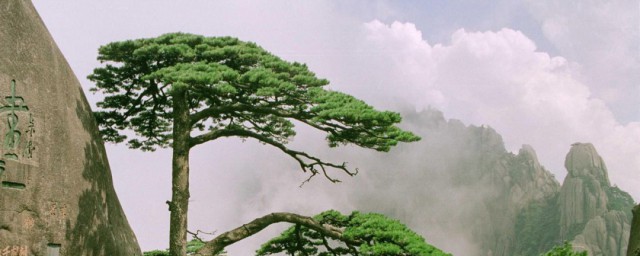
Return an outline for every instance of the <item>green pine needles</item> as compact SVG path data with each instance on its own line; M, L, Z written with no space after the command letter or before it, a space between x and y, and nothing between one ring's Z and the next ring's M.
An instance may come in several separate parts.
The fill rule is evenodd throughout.
M191 139L191 145L196 145L221 136L267 138L275 144L287 142L295 133L291 120L296 120L325 132L330 146L349 143L381 151L387 151L399 142L417 141L419 137L393 126L402 119L397 113L375 110L364 102L346 94L326 89L327 80L317 78L304 64L287 62L271 54L255 44L228 37L208 37L179 33L173 33L154 38L110 43L100 48L98 59L106 65L95 69L88 78L97 84L93 90L107 95L97 106L102 109L96 113L104 139L113 142L127 141L130 147L146 150L170 146L172 141L172 94L183 89L188 91L189 110L191 126L200 131L216 131ZM122 130L133 130L138 137L132 139Z
M236 137L256 140L263 144L275 147L295 160L303 171L311 173L309 179L320 173L332 182L340 182L328 174L328 169L336 169L352 176L358 172L347 169L346 164L326 162L305 152L291 149L286 144L295 136L294 121L324 132L330 147L349 144L385 152L400 142L413 142L421 138L394 125L402 120L398 113L376 110L368 104L349 95L327 89L328 80L318 78L304 64L286 62L255 44L228 37L209 37L180 33L172 33L153 38L114 42L101 47L98 58L104 66L96 68L88 78L96 84L92 91L102 93L106 97L96 105L100 108L95 114L104 140L117 143L126 141L131 148L152 151L158 148L172 147L172 200L167 202L171 211L170 240L170 255L175 256L186 256L186 234L189 191L189 152L195 146L224 137Z
M261 246L255 255L262 256L283 253L290 255L316 255L321 256L344 255L384 255L445 256L450 255L426 243L423 238L398 221L389 218L381 214L353 212L349 215L344 215L334 210L328 210L314 217L315 220L338 231L342 234L342 240L336 240L323 235L302 225L295 225L285 231L278 237L272 239Z
M577 252L573 250L572 245L568 242L566 240L562 246L556 246L551 250L541 255L542 256L588 256L587 252L583 251Z

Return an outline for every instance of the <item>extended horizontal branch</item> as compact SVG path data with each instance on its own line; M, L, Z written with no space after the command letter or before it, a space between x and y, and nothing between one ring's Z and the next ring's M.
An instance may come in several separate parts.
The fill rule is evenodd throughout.
M317 174L321 171L326 178L332 182L340 182L340 181L328 175L326 167L329 167L341 170L351 177L357 174L357 170L354 172L348 170L345 163L337 164L323 161L316 157L312 156L305 152L290 149L283 144L267 136L243 129L228 129L217 130L206 133L193 138L190 144L192 147L203 143L212 140L222 137L231 137L235 136L238 137L253 138L263 143L276 147L297 161L304 172L310 171L311 175L307 181Z
M227 246L253 235L257 233L272 224L284 222L301 225L317 232L326 237L341 241L348 245L358 245L362 243L359 241L351 240L343 236L342 230L332 226L322 224L310 217L291 213L281 212L276 213L272 213L256 219L250 222L225 233L221 234L212 240L206 243L196 254L197 255L206 256L215 255L223 250Z
M241 103L206 108L190 115L190 123L194 125L207 119L218 117L222 115L241 116L246 114L251 115L271 115L287 119L298 121L318 130L325 132L337 137L341 137L345 141L353 143L357 145L361 145L357 137L344 136L345 133L358 134L363 134L363 136L384 140L389 139L385 134L379 134L373 131L377 127L368 127L360 123L351 123L350 125L348 121L338 118L334 118L330 120L312 121L317 115L308 111L298 110L286 110L277 108L283 106L257 106ZM245 119L250 122L251 116Z

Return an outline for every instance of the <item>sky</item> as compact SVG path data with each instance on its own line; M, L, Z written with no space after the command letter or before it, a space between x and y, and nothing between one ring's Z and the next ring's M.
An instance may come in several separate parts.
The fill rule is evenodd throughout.
M508 150L516 154L523 144L533 145L541 163L561 181L565 177L564 158L573 142L592 142L607 164L611 181L640 201L640 3L632 0L606 1L589 0L579 1L524 0L520 1L318 1L170 1L166 0L114 1L81 0L59 1L33 0L34 5L77 76L93 106L102 98L87 91L94 85L85 78L99 64L96 60L98 46L114 41L156 36L177 31L213 36L234 36L246 41L252 41L286 60L304 62L319 76L331 80L330 88L351 94L379 108L397 111L433 108L441 110L447 118L457 119L468 125L488 125L501 134ZM222 232L270 211L295 211L305 214L315 214L325 206L349 209L350 202L343 198L317 195L331 185L340 188L359 182L358 176L336 186L320 179L300 189L294 180L304 180L305 175L295 171L295 163L258 143L227 139L194 148L191 159L192 189L190 228ZM164 202L170 198L170 151L164 150L148 153L130 150L126 146L107 144L107 150L119 198L143 250L163 248L168 244L168 211ZM247 245L231 246L228 251L237 255L249 255L260 242L254 239ZM322 138L312 132L303 132L304 137L291 145L303 149L309 140L322 146ZM315 201L315 206L304 205L304 201Z

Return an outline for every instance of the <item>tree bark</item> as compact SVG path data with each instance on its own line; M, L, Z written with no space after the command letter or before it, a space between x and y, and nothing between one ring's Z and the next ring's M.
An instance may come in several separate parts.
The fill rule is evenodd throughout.
M632 220L630 236L628 246L627 256L640 256L640 204L633 208L633 218Z
M186 256L187 232L187 220L189 193L189 153L190 126L187 90L179 90L173 94L173 148L172 171L172 201L169 202L170 218L170 246L169 250L171 256Z
M207 256L214 255L222 251L225 247L257 233L272 224L283 222L287 222L304 226L310 229L314 230L327 237L342 241L349 245L357 245L362 243L359 241L355 241L345 238L342 233L342 230L329 225L323 225L312 218L291 213L286 213L281 212L277 213L272 213L256 219L233 230L223 233L205 244L196 254L197 255Z

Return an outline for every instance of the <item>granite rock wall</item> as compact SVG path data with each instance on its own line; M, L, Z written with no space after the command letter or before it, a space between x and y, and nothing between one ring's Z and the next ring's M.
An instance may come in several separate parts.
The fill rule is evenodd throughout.
M100 256L141 255L137 240L128 223L113 187L111 174L103 143L100 138L91 110L78 81L30 1L24 0L0 0L0 183L0 255L16 256L31 255L83 255Z

